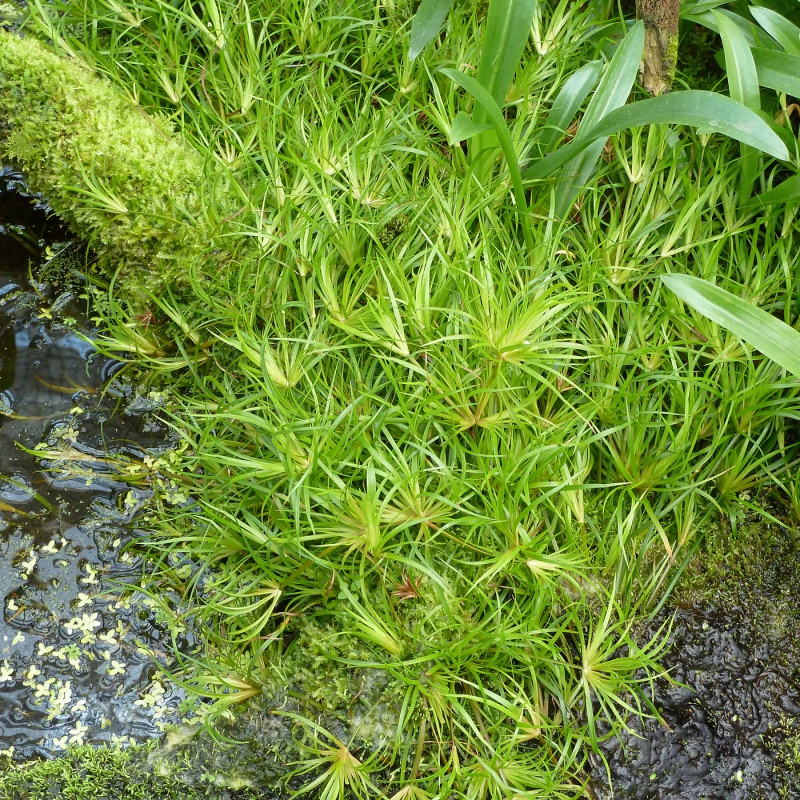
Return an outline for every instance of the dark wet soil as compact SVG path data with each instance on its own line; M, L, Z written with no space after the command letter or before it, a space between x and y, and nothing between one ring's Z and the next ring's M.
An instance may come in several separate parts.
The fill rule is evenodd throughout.
M181 695L161 676L151 656L168 660L172 640L154 602L120 589L113 580L135 581L142 563L124 549L136 533L137 514L147 503L160 457L173 445L167 428L159 418L159 396L143 396L114 377L121 364L97 353L87 337L92 331L81 294L83 255L43 204L28 196L21 176L6 167L0 170L0 610L0 751L17 759L48 755L74 743L143 741L159 733L167 721L174 721Z
M632 723L632 733L607 741L601 750L609 761L615 798L622 800L771 800L800 797L800 530L790 523L785 527L753 517L735 532L723 528L711 534L705 551L693 562L675 598L671 649L662 660L675 683L660 679L654 701L664 719ZM594 793L597 798L611 798L602 763L595 758ZM664 613L651 630L673 613Z

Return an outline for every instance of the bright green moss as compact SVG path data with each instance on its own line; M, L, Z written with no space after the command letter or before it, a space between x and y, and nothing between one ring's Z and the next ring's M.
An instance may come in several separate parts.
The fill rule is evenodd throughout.
M76 62L56 56L37 41L0 31L0 158L16 162L24 170L33 189L43 193L54 208L78 235L89 241L100 257L100 269L110 278L118 269L123 280L133 289L156 291L165 285L180 285L190 265L198 265L211 246L210 223L204 216L211 181L216 195L213 205L218 211L227 207L225 177L209 178L200 155L183 145L164 121L154 119ZM225 257L217 250L215 262Z

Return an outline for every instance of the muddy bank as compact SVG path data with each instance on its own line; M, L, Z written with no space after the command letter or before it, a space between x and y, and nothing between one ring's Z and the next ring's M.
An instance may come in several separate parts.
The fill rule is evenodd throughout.
M711 531L701 553L692 561L671 604L675 614L670 647L663 660L674 682L659 680L654 702L663 715L663 721L632 722L632 732L608 740L602 748L610 766L615 798L622 800L714 800L774 800L800 797L800 551L800 528L788 518L785 526L750 515L733 532L726 523ZM595 757L593 791L596 798L611 798L602 763ZM648 630L652 633L673 611L665 612Z
M0 752L17 760L53 755L71 744L141 742L159 734L167 722L181 720L177 708L184 695L158 673L153 654L168 664L173 640L156 608L143 597L123 590L113 581L138 581L142 561L124 550L127 542L138 536L136 517L151 496L152 465L174 445L171 435L158 415L159 397L143 396L115 377L120 364L97 353L85 335L92 333L80 271L84 263L82 252L41 202L28 196L21 175L7 168L0 170L0 529Z

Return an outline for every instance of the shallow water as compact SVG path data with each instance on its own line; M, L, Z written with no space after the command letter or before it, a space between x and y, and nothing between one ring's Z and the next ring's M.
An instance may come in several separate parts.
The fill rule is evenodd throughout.
M26 195L21 175L7 168L0 170L0 604L0 752L22 759L53 754L70 743L140 741L157 735L167 721L175 721L182 694L159 674L151 653L168 662L172 641L154 608L141 596L123 592L112 580L135 581L141 570L141 560L124 551L125 544L137 534L136 519L151 495L149 464L173 445L168 429L158 417L159 397L142 396L114 376L121 364L102 355L80 334L92 332L80 294L80 276L63 274L60 287L32 281L30 275L66 243L67 232L49 216L47 207Z

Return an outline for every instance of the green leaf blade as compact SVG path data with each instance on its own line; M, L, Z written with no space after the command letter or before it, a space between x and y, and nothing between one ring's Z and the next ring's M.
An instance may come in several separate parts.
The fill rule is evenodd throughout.
M766 7L752 6L749 11L759 23L763 29L789 53L800 57L800 29L784 17L771 9Z
M410 36L409 53L409 59L413 62L425 47L429 43L436 37L450 10L453 0L423 0L413 18Z
M581 105L597 83L603 66L599 59L585 64L569 76L554 101L545 123L535 137L544 152L552 151L563 136Z
M800 333L785 323L765 311L725 290L695 276L673 274L661 276L664 284L687 304L755 348L799 379L800 375Z
M761 48L753 48L752 53L756 67L760 85L765 87L796 96L800 96L800 56L793 55L785 52Z
M560 168L579 152L592 144L596 138L606 137L628 128L654 124L678 124L711 129L756 148L780 160L789 161L789 153L784 143L770 127L758 114L733 100L717 93L697 90L681 91L636 102L610 112L584 138L575 140L534 164L525 171L523 178L530 180L543 178Z
M608 112L621 106L625 103L635 82L644 46L645 36L644 24L639 20L623 39L605 71L584 115L576 139L587 138L586 132L594 127ZM605 139L599 138L585 148L584 152L565 165L563 179L556 191L555 202L555 215L560 218L565 215L593 172L605 146Z

